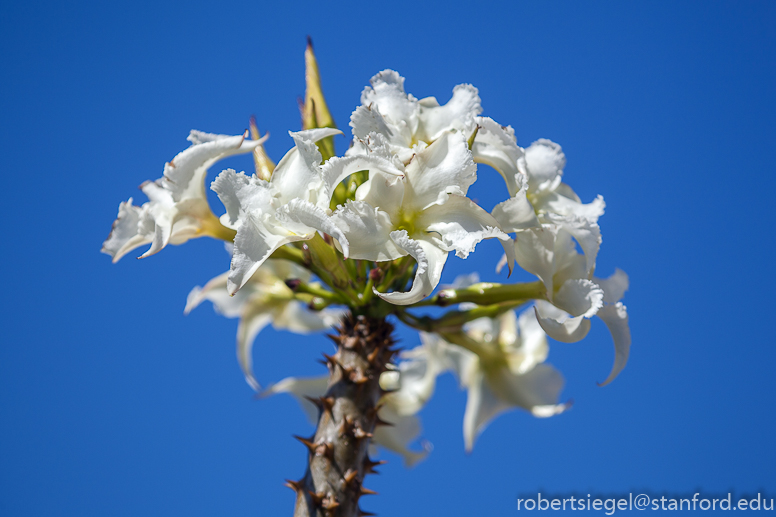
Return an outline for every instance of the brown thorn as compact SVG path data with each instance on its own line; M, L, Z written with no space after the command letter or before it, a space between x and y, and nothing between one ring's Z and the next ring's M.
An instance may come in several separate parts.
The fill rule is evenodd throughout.
M376 347L374 350L367 355L367 359L370 363L374 363L377 358L379 354L381 349Z
M308 490L308 494L309 494L311 498L313 503L317 506L321 505L321 503L323 499L325 494L322 492L315 493L310 490Z
M321 405L323 411L328 412L329 412L331 415L335 400L333 397L323 397L323 396L319 398Z
M329 510L329 511L340 506L340 504L333 496L329 496L329 497L324 498L322 503L321 505L325 510Z
M296 492L298 492L303 489L303 485L302 480L298 481L290 480L286 479L284 485L285 486L289 488L290 488Z
M345 473L343 477L344 480L346 484L352 483L354 479L355 481L358 472L352 469L348 469Z
M310 439L308 439L295 435L292 436L303 444L312 452L316 449L316 444Z
M378 492L368 489L362 486L360 489L360 494L363 495L378 495Z
M308 396L304 396L304 398L312 403L317 407L319 411L323 410L323 406L321 401L320 398L316 398Z
M330 458L333 458L333 454L334 450L332 445L324 442L319 444L315 446L314 452L315 456L321 456Z
M354 426L353 421L349 417L345 417L340 425L339 431L340 437L352 433Z
M371 438L374 434L366 432L364 430L359 427L355 427L357 428L354 428L353 434L356 439Z

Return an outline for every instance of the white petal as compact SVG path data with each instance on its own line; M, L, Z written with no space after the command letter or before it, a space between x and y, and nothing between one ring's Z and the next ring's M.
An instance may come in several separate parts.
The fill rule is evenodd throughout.
M229 318L234 318L239 317L242 313L250 294L246 290L242 290L234 296L229 296L227 289L227 278L230 272L226 272L207 282L203 288L197 286L189 293L184 311L186 315L206 300L210 300L217 312Z
M398 390L387 395L385 399L399 415L411 415L419 412L433 395L437 377L445 371L453 369L460 362L459 351L465 354L474 355L459 347L449 344L436 335L421 332L422 345L401 353L401 361L398 366L398 372L400 376L400 386Z
M554 214L547 214L547 219L555 224L559 225L564 230L568 232L579 244L584 253L586 260L586 276L590 276L594 272L597 255L602 241L601 237L600 228L597 223L583 217L571 216L561 216Z
M355 155L341 158L339 157L334 157L328 160L322 167L322 172L326 189L326 197L318 199L318 205L328 208L329 202L336 186L347 177L356 172L363 170L378 171L389 176L400 178L404 175L403 171L398 169L391 160L374 154L366 156Z
M603 305L604 292L598 285L589 280L583 279L574 279L565 281L552 299L552 303L559 308L569 313L573 316L583 316L590 319Z
M328 375L314 378L300 378L288 377L268 387L259 394L264 397L280 393L288 393L294 396L300 404L309 421L314 424L317 423L319 416L319 409L306 397L315 398L322 396L326 393L328 386Z
M371 133L375 133L383 135L387 141L394 143L394 133L386 123L382 116L377 109L373 109L367 105L357 106L357 109L351 114L350 123L354 137L361 140L365 139ZM395 142L398 144L403 142Z
M211 188L218 196L224 205L227 211L222 221L235 229L239 224L240 215L244 213L269 213L273 211L273 194L269 183L263 180L248 176L243 173L238 173L231 169L226 169L220 173L212 183Z
M525 177L517 168L517 161L524 156L523 149L517 146L513 129L509 126L503 127L492 119L485 117L477 117L475 120L479 128L471 149L474 161L488 165L497 170L505 180L510 196L515 196L520 188L516 181L516 176Z
M140 246L152 242L154 234L155 225L153 219L148 212L148 202L140 207L132 205L132 197L128 201L120 203L117 218L114 222L110 234L103 244L101 251L112 256L112 260L114 263L121 259L125 254Z
M594 278L594 280L604 291L604 302L608 304L613 304L620 301L629 287L629 280L628 275L622 270L616 267L614 274L606 279Z
M228 292L233 295L246 283L266 259L277 249L284 244L305 239L304 236L290 235L286 230L267 220L257 217L252 214L246 214L242 223L238 229L234 242L234 252L231 263L231 269L228 280Z
M271 182L279 196L279 201L282 205L295 198L299 198L308 201L317 202L317 198L324 187L324 183L321 171L322 156L315 143L320 139L337 134L342 134L339 130L328 128L321 128L298 132L289 132L290 136L294 139L295 145L281 160L273 171Z
M521 163L524 167L524 171L527 175L531 192L538 192L546 190L554 190L560 182L566 162L565 154L563 152L560 145L546 139L540 139L533 143L525 151L525 155Z
M408 444L414 441L419 435L421 431L420 420L415 416L399 416L392 409L389 403L379 409L379 417L384 421L391 423L391 426L379 426L374 431L373 442L382 447L397 453L403 457L405 466L410 467L426 457L428 451L413 451L408 448Z
M237 334L237 358L240 366L245 376L247 383L256 391L260 391L260 385L254 376L252 365L252 349L255 339L259 332L271 322L272 318L270 312L273 307L260 303L254 303L247 306L246 310L239 322Z
M171 192L174 201L178 202L184 199L194 198L205 199L204 181L208 168L217 161L231 155L251 152L262 140L245 140L245 135L239 135L230 137L214 138L192 146L175 156L172 161L166 164L161 186ZM202 138L203 133L197 133Z
M537 318L542 328L549 336L558 341L568 343L573 343L579 341L585 337L589 331L590 327L590 320L582 316L572 317L567 313L557 308L548 302L541 300L536 300L534 308L535 309Z
M546 286L548 293L553 293L553 276L555 272L554 252L555 248L555 242L558 232L558 228L551 225L545 225L539 228L528 229L517 232L515 242L515 253L517 263L525 270L539 277Z
M511 271L514 260L514 245L512 239L498 227L498 223L493 217L471 200L462 196L450 195L445 203L440 205L433 205L421 213L415 222L418 227L439 234L442 242L447 250L455 250L458 257L467 258L481 240L489 238L498 238L504 248L508 258L508 264Z
M295 333L302 334L328 329L337 324L345 313L344 309L325 309L321 311L314 311L309 309L306 305L299 301L292 301L287 303L281 312L276 313L272 323L274 328L281 330L288 330Z
M515 374L506 368L502 368L473 376L472 383L469 387L464 422L464 435L467 451L471 451L475 439L499 413L517 407L531 411L534 415L544 417L560 413L569 406L556 403L565 382L562 375L550 365L540 364L524 374Z
M491 419L510 408L510 404L496 396L485 381L485 376L481 370L477 370L476 374L472 375L468 386L466 407L464 416L463 431L466 451L471 453L476 438L484 429Z
M322 209L307 201L299 199L292 199L288 204L280 208L277 213L277 218L284 226L288 230L307 239L311 237L315 230L330 235L338 240L344 255L347 259L349 252L349 246L348 239L340 228L338 228L332 218Z
M407 255L406 251L396 246L390 236L393 226L390 219L386 213L371 206L367 202L351 201L339 208L332 217L332 223L343 231L349 244L349 257L355 259L382 261L392 260Z
M378 171L374 173L371 173L369 179L357 188L355 198L358 201L363 201L374 207L378 208L390 216L398 218L404 197L405 187L405 181L401 178L394 176L389 176Z
M536 365L545 361L548 355L549 349L545 333L537 320L535 311L530 307L521 312L516 323L519 329L519 350L522 360L519 365L515 365L511 360L510 363L511 368L516 366L515 373L525 373Z
M608 378L600 385L606 385L616 378L625 366L628 360L631 342L631 338L626 307L620 301L613 305L607 305L600 309L597 314L604 322L607 326L614 340L615 356L614 364Z
M393 131L402 137L408 146L417 129L418 123L419 106L415 98L405 93L403 85L405 79L396 72L391 70L385 70L370 78L371 87L366 87L362 93L361 100L362 104L378 110L387 123L392 127Z
M539 227L540 225L535 213L534 208L528 200L526 196L527 192L527 185L524 181L522 174L518 174L515 178L515 184L518 188L517 192L509 199L495 206L491 213L504 231L509 233L522 229Z
M411 289L407 292L380 293L375 288L374 292L384 300L397 305L408 305L419 301L431 294L438 283L447 258L448 252L441 249L435 244L423 239L414 240L409 238L406 230L395 231L390 234L392 240L397 246L413 256L417 262L417 268Z
M417 153L407 167L405 173L407 181L404 204L404 209L414 213L436 204L444 203L448 194L456 194L464 196L476 179L476 165L473 160L466 141L461 133L445 133L438 139L424 150Z
M557 191L543 194L535 206L537 210L564 215L572 215L585 218L593 222L597 222L598 218L604 213L605 203L602 196L599 195L592 203L585 204L560 194Z
M440 137L443 132L453 130L464 131L473 129L474 123L474 117L482 111L480 99L477 88L469 84L461 84L454 87L452 98L443 106L439 106L434 98L431 103L426 99L420 101L420 124L419 131L426 142L431 142Z
M234 137L232 135L209 133L197 130L191 130L189 135L187 138L188 141L195 145Z

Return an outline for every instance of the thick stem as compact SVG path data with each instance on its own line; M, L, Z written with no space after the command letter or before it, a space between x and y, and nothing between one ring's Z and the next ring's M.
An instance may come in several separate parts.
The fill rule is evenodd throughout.
M365 475L369 474L377 463L370 460L367 454L371 436L376 426L385 424L378 417L378 402L383 393L379 385L379 377L393 357L393 326L384 319L349 314L338 329L338 335L332 337L338 348L335 356L327 356L330 377L328 390L324 396L315 400L320 410L318 425L314 437L299 440L308 448L308 464L306 473L301 480L287 482L296 492L295 517L355 517L368 514L359 509L358 500L362 495L374 493L362 486Z

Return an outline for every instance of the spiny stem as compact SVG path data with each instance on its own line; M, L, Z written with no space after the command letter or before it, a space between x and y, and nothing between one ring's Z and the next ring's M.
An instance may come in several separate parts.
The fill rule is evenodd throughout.
M337 345L337 354L326 357L330 375L328 390L322 398L313 400L321 410L316 433L311 438L298 438L307 449L308 455L307 471L302 479L286 483L296 492L295 517L355 517L366 515L358 506L358 500L363 495L375 493L363 487L363 479L377 463L370 460L367 454L371 437L376 426L384 423L378 418L379 400L384 393L379 385L379 378L394 355L393 326L384 319L348 314L338 329L338 334L331 337Z

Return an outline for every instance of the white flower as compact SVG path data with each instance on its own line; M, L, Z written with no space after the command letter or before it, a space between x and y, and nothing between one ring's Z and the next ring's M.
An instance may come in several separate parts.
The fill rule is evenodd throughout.
M146 257L158 252L168 244L181 244L192 238L206 235L220 237L225 229L220 224L208 205L204 187L204 182L209 167L219 160L232 155L250 152L264 141L266 137L259 140L245 140L246 135L230 136L191 131L188 139L193 145L176 156L169 163L165 164L163 177L153 182L146 182L140 187L150 200L139 207L132 204L132 198L120 204L118 217L108 238L103 244L102 252L112 255L114 263L131 250L151 242L151 247L140 257Z
M511 198L496 207L492 213L507 232L535 226L540 222L550 222L542 219L545 213L571 217L583 217L594 223L603 214L605 205L601 195L589 204L583 204L571 188L561 180L567 159L560 145L546 139L537 140L524 150L517 145L512 127L502 127L490 118L477 117L478 131L472 146L475 161L488 164L497 170L505 180Z
M614 364L610 373L605 381L600 385L605 385L611 382L625 366L628 360L631 341L627 310L620 300L629 286L629 279L625 272L617 268L614 274L606 279L593 278L604 290L604 306L597 312L597 316L602 319L607 326L613 338L615 353Z
M419 264L411 290L407 292L375 293L389 302L401 305L412 304L429 295L438 283L449 251L455 250L458 257L466 258L481 240L494 237L501 240L508 256L512 256L513 248L510 237L501 230L493 217L465 196L468 189L476 179L476 168L466 142L461 134L445 132L425 149L417 151L406 167L404 176L388 176L379 171L371 170L369 179L356 190L356 200L339 207L331 220L348 237L350 258L380 261L394 260L410 254ZM376 137L377 143L381 143L383 139Z
M447 131L458 131L468 135L475 128L474 117L481 112L480 99L476 88L467 84L458 85L453 90L453 96L447 104L440 106L434 96L419 100L404 91L404 78L392 70L384 70L370 79L371 86L365 88L361 97L362 104L352 113L350 123L356 140L365 140L370 134L375 133L384 137L391 152L404 163L409 163L413 154L439 138ZM348 154L359 152L359 146L354 146Z
M213 183L212 187L226 207L226 213L221 220L224 225L236 229L231 270L227 283L229 293L233 294L244 285L261 264L278 248L289 243L313 238L317 232L327 233L338 240L347 258L349 243L342 231L334 225L330 217L329 205L334 188L346 177L356 171L367 169L378 169L389 175L401 175L391 161L379 156L359 156L331 159L321 165L322 157L314 142L342 132L326 128L290 133L296 144L277 165L269 182L230 170L223 171Z
M321 311L311 311L304 303L295 299L294 294L284 282L288 279L299 279L305 282L310 280L310 272L289 261L272 259L264 262L263 266L257 270L243 289L233 296L229 296L226 289L228 272L222 274L209 281L203 288L195 287L189 294L184 312L187 314L205 300L210 300L218 312L229 318L240 318L237 335L237 358L248 384L256 390L261 389L252 371L252 348L256 337L263 328L271 323L275 329L283 329L298 333L305 333L327 329L337 324L345 312L340 309L325 309Z
M496 319L482 318L468 323L462 334L444 334L446 339L467 349L462 351L463 360L459 362L456 371L462 384L468 391L463 430L466 450L471 451L476 438L493 418L502 412L515 407L526 409L538 417L548 417L565 411L570 405L557 403L564 383L562 375L550 365L544 364L548 351L546 336L537 322L532 310L526 310L517 318L513 310Z

